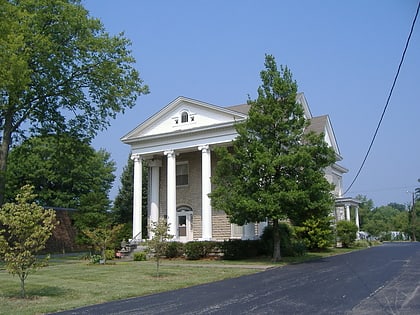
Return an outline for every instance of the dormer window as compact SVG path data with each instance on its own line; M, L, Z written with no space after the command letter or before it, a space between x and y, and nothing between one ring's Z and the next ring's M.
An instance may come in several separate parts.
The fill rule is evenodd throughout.
M181 123L185 123L188 122L189 118L189 116L187 112L185 110L183 113L182 111L181 118Z

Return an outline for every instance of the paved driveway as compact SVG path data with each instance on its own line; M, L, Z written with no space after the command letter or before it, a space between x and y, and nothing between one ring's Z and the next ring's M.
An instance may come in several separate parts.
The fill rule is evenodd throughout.
M268 270L257 274L184 289L77 309L58 314L348 314L352 315L371 314L420 314L420 243L388 243L381 246L306 263Z

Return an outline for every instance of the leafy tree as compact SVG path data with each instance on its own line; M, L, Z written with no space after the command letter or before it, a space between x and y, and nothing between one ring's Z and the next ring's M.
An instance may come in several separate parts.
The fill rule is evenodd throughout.
M170 229L169 225L165 219L162 219L158 222L152 222L150 227L154 237L147 242L148 251L152 253L155 259L156 263L156 267L157 277L159 277L159 268L161 259L165 254L167 250L168 245L168 241L172 239L173 235L169 234L169 229Z
M0 127L1 134L0 141L0 204L2 204L6 182L6 173L9 150L17 136L23 133L37 134L42 131L55 133L66 132L82 137L91 138L109 125L109 120L125 110L135 105L137 96L148 92L148 88L143 83L134 67L135 61L129 49L130 41L121 34L112 37L105 30L100 20L90 17L80 0L26 0L16 1L8 0L0 2Z
M362 195L358 195L354 198L361 202L359 205L359 221L361 230L366 231L367 231L365 225L369 220L371 213L374 208L374 204L372 199L368 199L367 196Z
M355 223L350 221L343 220L338 222L336 227L337 231L337 236L341 242L343 247L349 247L353 245L356 239L358 228L356 224Z
M47 241L50 237L55 226L58 222L55 219L55 212L52 210L47 210L33 202L35 196L33 193L33 187L25 184L20 190L15 199L15 203L5 203L0 210L0 250L0 256L5 262L8 272L19 277L21 289L21 296L26 298L25 286L25 282L30 272L44 266L48 258L40 259L35 255L44 248Z
M103 226L90 229L84 229L83 232L88 238L90 242L94 249L100 251L101 253L103 264L106 264L106 249L115 249L115 243L117 240L116 238L120 231L124 226L120 224L121 225L109 226Z
M409 217L407 211L401 212L400 210L390 206L382 206L373 209L370 213L368 218L364 221L363 230L368 232L372 235L386 239L390 239L390 231L396 231L407 232L409 228L408 227L408 221Z
M406 205L397 203L395 202L391 202L390 204L389 202L387 206L391 207L401 212L405 212L406 210Z
M96 151L86 142L67 134L58 135L46 135L30 138L11 150L9 157L8 179L6 194L8 199L17 188L23 183L33 185L37 203L46 206L73 208L78 210L74 215L76 226L81 230L88 227L94 227L105 220L110 206L108 195L115 177L113 173L115 169L115 164L110 158L110 154L103 150Z
M129 238L131 236L133 213L133 192L134 170L134 163L130 155L126 165L124 168L120 178L121 182L118 193L115 199L113 207L113 212L114 222L117 223L125 224L127 228L124 237ZM142 178L142 231L144 231L144 235L147 235L147 206L148 202L147 197L148 175L148 167L146 163L143 163Z
M303 222L312 216L317 217L327 217L333 206L332 187L324 177L324 168L335 162L335 153L323 140L324 135L304 131L309 123L305 118L302 106L296 102L297 85L287 67L282 67L278 70L273 56L266 54L265 69L261 73L262 84L258 90L258 98L253 101L249 100L250 108L247 120L236 125L238 136L233 142L231 148L217 148L216 153L219 160L212 180L215 188L211 194L213 208L225 210L232 222L242 225L248 222L260 222L268 219L273 222L274 236L273 261L281 260L278 226L280 220L290 218L294 224Z

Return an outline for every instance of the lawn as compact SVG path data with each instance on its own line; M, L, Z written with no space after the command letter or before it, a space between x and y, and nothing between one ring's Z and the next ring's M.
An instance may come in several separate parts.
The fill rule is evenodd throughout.
M63 310L115 300L144 295L191 286L244 275L262 271L260 265L279 266L289 263L294 263L344 252L344 250L338 249L324 253L312 253L302 257L291 259L286 258L282 263L272 264L269 259L259 259L243 261L200 261L164 260L160 268L160 277L156 276L156 265L154 261L113 261L105 265L93 265L75 256L55 257L50 261L49 266L29 275L26 284L28 299L19 299L20 288L19 278L11 276L0 264L0 314L41 314Z

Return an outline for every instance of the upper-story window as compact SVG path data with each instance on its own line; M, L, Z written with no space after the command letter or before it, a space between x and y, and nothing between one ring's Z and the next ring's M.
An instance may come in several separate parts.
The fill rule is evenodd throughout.
M181 118L181 123L185 123L189 121L189 117L188 112L184 111L183 113L182 111Z
M188 172L189 174L188 163L186 162L178 162L176 166L176 185L179 186L183 186L188 185Z

